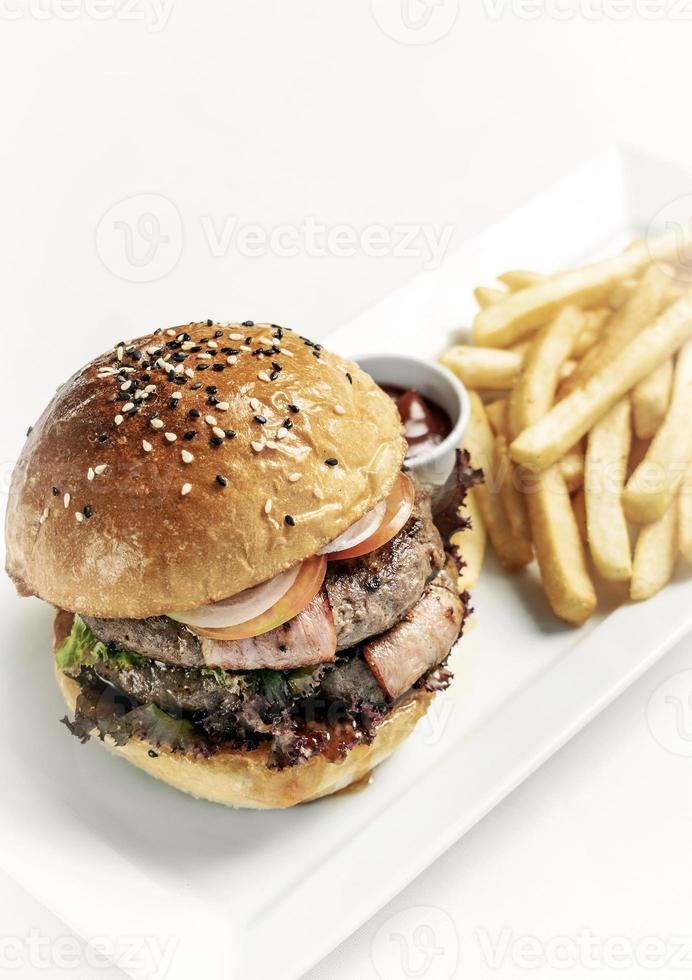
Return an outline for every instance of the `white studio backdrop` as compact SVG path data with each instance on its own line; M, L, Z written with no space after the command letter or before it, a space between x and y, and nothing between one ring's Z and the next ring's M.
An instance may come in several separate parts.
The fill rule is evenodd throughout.
M318 338L361 311L608 143L624 142L688 164L692 157L692 131L687 120L692 4L677 0L371 0L226 0L0 0L2 337L6 372L37 349L43 353L29 386L2 385L2 491L25 432L59 380L118 337L205 316L282 321ZM662 734L648 703L663 681L673 678L658 696L688 703L692 642L685 642L372 921L309 975L316 980L358 977L640 977L685 975L672 947L691 932L689 824L692 806L687 723ZM17 976L117 976L79 955L59 960L57 941L67 929L7 880L0 879L0 916L2 967ZM595 960L548 958L577 946L581 929L602 940ZM393 963L382 935L400 934L400 958ZM27 953L35 929L48 962ZM659 960L636 945L648 936L658 941Z

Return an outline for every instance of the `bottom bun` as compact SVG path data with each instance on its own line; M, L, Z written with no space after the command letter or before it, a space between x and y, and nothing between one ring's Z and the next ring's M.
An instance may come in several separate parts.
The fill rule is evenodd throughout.
M383 719L372 743L354 746L344 758L333 762L318 754L303 763L281 770L267 769L268 747L261 747L252 751L222 750L208 758L198 758L157 746L155 759L149 756L150 744L143 739L133 738L123 746L118 746L107 736L104 743L109 750L156 778L194 797L239 808L272 809L289 807L335 793L367 777L371 771L388 757L410 735L418 721L425 715L434 696L432 692L416 689ZM56 677L69 711L73 715L80 690L79 684L56 668Z

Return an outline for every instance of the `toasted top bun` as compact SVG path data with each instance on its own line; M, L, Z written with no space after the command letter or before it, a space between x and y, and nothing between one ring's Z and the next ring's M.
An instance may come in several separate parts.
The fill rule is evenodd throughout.
M116 347L87 365L61 387L29 435L13 474L6 523L7 569L21 594L34 594L64 609L105 618L141 618L203 605L261 583L319 550L376 505L392 488L406 451L395 403L357 366L290 332L267 324L222 325L209 322L168 329Z

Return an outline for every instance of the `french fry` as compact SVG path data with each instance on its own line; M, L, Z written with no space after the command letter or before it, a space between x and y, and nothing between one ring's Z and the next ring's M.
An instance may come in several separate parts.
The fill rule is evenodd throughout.
M477 487L473 487L467 494L464 515L470 521L470 525L462 531L455 532L449 541L453 546L458 545L462 552L465 564L459 574L457 583L459 592L472 589L479 579L485 555L487 534L476 498Z
M578 359L582 357L597 341L600 337L606 320L612 315L612 311L606 307L601 307L596 309L584 311L584 326L576 338L571 351L571 356Z
M475 487L476 499L488 535L500 561L507 571L516 572L532 561L533 557L532 549L526 547L526 542L517 538L513 533L500 496L493 472L494 436L481 399L476 392L470 391L471 416L464 442L470 454L474 466L482 468L486 478L486 482Z
M504 435L498 435L495 440L494 453L494 471L508 520L513 533L517 538L525 542L527 551L531 549L530 531L524 498L515 484L514 465L509 457L507 440Z
M570 493L574 493L583 486L584 478L584 454L580 443L567 453L558 463L562 474Z
M635 276L647 265L675 257L684 243L678 240L674 228L657 238L639 245L625 253L598 263L552 276L546 282L511 293L501 301L479 311L474 321L473 332L476 343L503 347L520 339L534 328L542 325L555 316L563 306L570 304L582 307L594 306L606 301L619 281Z
M636 436L641 439L651 439L661 426L668 410L671 395L673 376L673 361L671 357L644 379L634 388L631 394L633 415L633 426Z
M612 310L618 310L630 297L635 290L638 284L638 280L634 277L618 282L608 297L608 304Z
M692 342L687 342L681 350L676 363L670 405L663 424L654 437L645 458L629 479L623 498L626 516L634 523L645 524L659 520L669 508L683 480L692 457Z
M480 308L483 309L489 307L502 300L508 295L507 291L490 287L479 286L474 289L474 296Z
M507 398L502 398L485 405L486 412L492 428L495 435L507 435L507 416L508 402Z
M542 418L553 404L561 367L570 355L575 339L583 329L584 313L576 307L566 306L553 321L540 329L526 356L517 381L509 398L508 420L511 436L516 437L525 429Z
M585 354L578 367L561 388L560 395L563 397L582 385L605 365L612 363L624 346L645 328L651 325L663 307L671 281L658 265L652 265L647 270L629 299L604 325L600 341Z
M630 597L634 600L644 600L653 596L668 583L673 574L677 552L677 521L678 509L674 500L660 519L641 528L634 552L633 571L630 587Z
M584 482L586 497L587 532L591 555L601 578L610 581L628 581L632 574L632 559L629 532L622 504L622 496L631 444L631 408L629 398L624 397L594 426L589 435L586 454Z
M615 363L605 365L580 388L555 405L547 415L521 433L510 446L510 454L515 461L535 470L547 469L563 455L628 391L692 337L692 300L685 295L667 308L651 326L645 329L621 350Z
M595 591L587 568L583 544L567 487L558 467L554 467L534 475L534 484L526 495L533 541L545 592L551 606L556 615L570 624L581 625L593 614L597 603Z
M586 512L586 497L583 485L572 497L572 506L577 523L581 540L588 545L588 534Z
M511 269L501 274L496 278L502 282L512 291L519 290L545 282L547 278L544 274L522 269Z
M504 350L464 345L455 345L440 357L441 363L451 370L467 387L477 390L499 390L511 387L521 368L522 358L521 353Z
M687 472L686 477L680 489L678 500L678 516L679 522L678 526L679 544L680 552L688 563L692 565L692 464Z

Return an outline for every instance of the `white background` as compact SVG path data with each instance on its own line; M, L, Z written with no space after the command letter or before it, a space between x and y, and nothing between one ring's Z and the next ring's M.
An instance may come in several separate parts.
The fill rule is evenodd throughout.
M0 0L1 322L4 370L17 370L37 347L43 360L30 371L20 400L1 390L3 488L22 435L64 375L120 337L202 317L271 319L320 338L430 263L423 230L459 244L603 146L617 139L689 163L692 138L688 115L692 4L638 0L567 0L464 3L440 0L426 27L407 29L399 0L224 0L172 0L162 14L151 0L80 3L76 0ZM692 642L687 640L442 859L310 975L315 980L378 976L384 937L397 930L410 940L409 977L685 976L670 959L661 970L634 963L626 951L645 936L656 936L672 957L677 936L692 935L691 760L661 747L646 724L648 699L663 680L692 665ZM596 966L522 968L510 949L498 968L484 956L479 931L492 944L504 929L514 940L576 938L581 930L625 945L596 953ZM67 929L8 881L0 879L0 936L67 935ZM432 923L444 948L420 974L414 926ZM333 237L325 253L305 236L305 222L357 241L349 256ZM108 976L83 964L72 970L25 968L15 976ZM411 257L398 255L402 225L418 228ZM298 254L278 254L271 241L281 227ZM388 963L386 980L407 976L401 963ZM420 0L410 0L409 17L428 16ZM250 226L255 245L242 244L236 229ZM672 689L686 699L691 685L683 675ZM133 247L125 253L125 225L134 223ZM160 245L152 262L145 262L151 237ZM375 233L392 241L372 254ZM430 829L435 834L435 800L430 800ZM135 221L144 211L155 219L138 227Z

